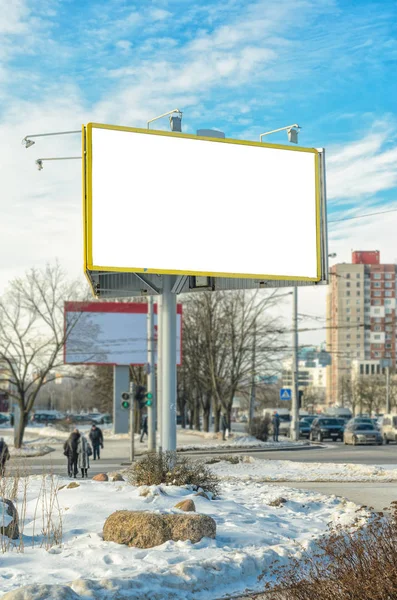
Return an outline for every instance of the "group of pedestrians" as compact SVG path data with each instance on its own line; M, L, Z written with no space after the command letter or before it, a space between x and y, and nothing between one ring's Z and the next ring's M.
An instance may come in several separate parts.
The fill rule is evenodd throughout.
M103 435L101 429L94 424L91 429L89 435L92 447L85 436L76 428L70 435L64 445L64 454L68 460L67 466L69 477L75 477L80 469L82 478L88 478L88 470L90 467L89 459L93 454L93 460L100 459L100 448L103 448Z

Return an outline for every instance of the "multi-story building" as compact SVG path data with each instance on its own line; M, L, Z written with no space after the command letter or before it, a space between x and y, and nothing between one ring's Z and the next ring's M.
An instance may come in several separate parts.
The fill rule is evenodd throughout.
M327 348L332 358L331 364L327 369L327 401L328 405L343 404L347 381L351 379L352 362L378 361L381 369L381 360L388 359L393 367L396 362L396 264L380 264L380 254L377 250L366 252L352 252L352 263L338 264L330 268L330 292L327 299Z

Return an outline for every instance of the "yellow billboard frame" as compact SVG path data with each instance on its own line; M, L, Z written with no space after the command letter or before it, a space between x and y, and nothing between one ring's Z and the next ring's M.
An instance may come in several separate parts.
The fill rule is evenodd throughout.
M225 138L212 138L180 133L94 123L89 123L82 126L83 162L82 168L83 178L83 212L84 234L84 270L86 274L90 271L124 273L137 273L173 275L182 275L212 277L252 279L283 281L297 281L317 283L321 281L321 189L320 162L320 151L314 148L296 147L291 146ZM174 137L197 140L197 142L208 141L223 144L232 144L286 150L293 152L303 152L315 154L315 182L317 271L317 278L284 276L267 274L248 274L192 271L168 270L150 268L103 266L93 265L92 244L92 132L93 128L137 133L141 134ZM86 276L91 284L90 278Z

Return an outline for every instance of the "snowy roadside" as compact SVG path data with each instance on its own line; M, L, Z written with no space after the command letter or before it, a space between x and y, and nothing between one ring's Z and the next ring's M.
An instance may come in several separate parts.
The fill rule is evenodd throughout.
M178 445L177 449L179 452L199 450L205 449L206 450L231 449L240 448L260 448L269 449L273 448L282 449L300 446L301 447L312 445L310 442L301 440L296 442L290 440L286 438L280 438L280 442L275 442L271 441L267 442L263 442L252 436L246 435L241 435L217 444L207 443L209 442L198 444ZM206 438L207 440L212 438Z
M32 457L37 457L44 456L50 453L55 451L55 449L49 446L45 445L34 445L30 446L24 445L23 447L18 449L13 446L9 447L10 456L14 458L15 457L20 458L27 457L25 458Z
M252 457L244 457L242 461L237 464L222 461L211 465L211 470L216 474L229 481L239 481L248 484L256 482L269 482L273 481L282 482L326 482L330 481L347 482L397 482L397 464L384 466L378 465L319 463L312 462L304 463L292 461L270 460L262 459L256 460Z
M368 513L351 502L310 492L269 486L252 482L243 484L227 480L222 483L221 498L212 501L196 496L191 490L172 486L164 488L167 495L160 494L157 487L152 485L149 496L140 496L140 489L124 482L106 483L78 480L79 487L72 489L64 488L58 492L64 532L63 543L47 551L40 547L41 538L37 534L33 548L33 531L41 531L41 504L38 500L43 477L31 476L28 484L25 526L23 534L24 553L6 552L1 557L0 588L4 593L30 583L67 584L83 599L91 596L105 600L112 600L118 593L127 599L154 600L202 600L229 594L242 593L246 590L260 591L270 575L269 567L276 558L284 565L288 560L288 552L298 553L297 542L308 548L314 543L315 538L326 532L328 523L352 523L359 513L364 519ZM117 510L149 510L157 512L177 512L173 507L182 499L190 498L195 502L197 512L212 516L217 524L217 539L205 538L197 544L186 542L167 542L161 546L143 550L106 542L102 539L102 527L108 515ZM69 481L59 477L58 486L63 485ZM279 506L271 506L282 496L283 500ZM258 583L258 577L262 573L265 581Z

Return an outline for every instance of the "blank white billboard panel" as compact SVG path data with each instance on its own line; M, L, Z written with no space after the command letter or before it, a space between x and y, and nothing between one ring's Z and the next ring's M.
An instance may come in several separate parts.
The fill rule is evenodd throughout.
M88 270L159 273L273 279L302 279L316 282L321 279L321 253L319 153L314 149L269 145L231 140L211 140L195 137L91 124L87 128L87 156L86 254Z
M72 323L73 327L66 341L64 349L64 363L69 364L124 365L143 365L148 362L147 345L147 304L141 303L99 303L65 302L65 323L67 328ZM178 305L177 316L177 364L181 364L181 340L182 314L181 305ZM155 337L157 341L157 306L155 306L154 322L155 326Z

